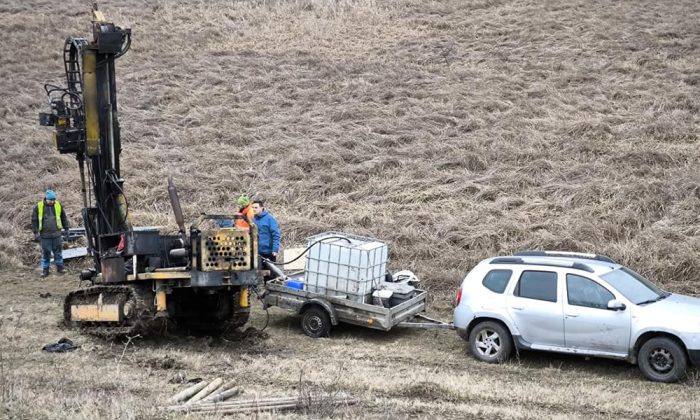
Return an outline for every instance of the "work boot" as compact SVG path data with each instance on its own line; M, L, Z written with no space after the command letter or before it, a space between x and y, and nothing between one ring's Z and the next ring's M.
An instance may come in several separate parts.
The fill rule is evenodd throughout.
M44 278L49 276L49 270L50 269L46 268L42 270L41 278Z
M57 266L57 273L60 274L64 274L65 272L65 270L64 266Z

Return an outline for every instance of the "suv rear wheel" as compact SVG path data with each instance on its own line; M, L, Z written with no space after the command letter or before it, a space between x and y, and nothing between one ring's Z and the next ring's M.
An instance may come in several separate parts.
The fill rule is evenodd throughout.
M660 382L676 382L686 373L687 367L687 359L685 351L676 341L666 337L657 337L647 340L641 347L638 354L638 364L641 371L649 380Z
M513 347L512 338L508 330L499 323L491 321L484 321L475 326L472 330L469 336L469 348L473 356L482 361L489 363L499 363L506 360L510 357Z

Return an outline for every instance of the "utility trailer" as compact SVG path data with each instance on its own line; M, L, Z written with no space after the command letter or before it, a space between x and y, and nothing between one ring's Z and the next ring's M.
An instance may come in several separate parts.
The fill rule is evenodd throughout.
M349 298L345 295L332 296L289 287L285 282L285 278L277 278L266 283L263 302L265 309L275 306L290 310L301 315L301 327L305 334L314 338L328 336L332 328L341 323L351 324L378 330L388 331L395 327L402 327L432 329L454 329L453 324L431 319L425 315L427 292L417 288L415 296L393 307L388 307L367 303L361 303ZM294 274L288 278L295 278Z

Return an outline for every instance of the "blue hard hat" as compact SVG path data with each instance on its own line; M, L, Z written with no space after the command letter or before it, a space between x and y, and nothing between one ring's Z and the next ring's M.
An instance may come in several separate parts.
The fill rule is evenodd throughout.
M56 193L52 190L48 189L50 190L47 190L45 196L47 200L55 200L56 198Z

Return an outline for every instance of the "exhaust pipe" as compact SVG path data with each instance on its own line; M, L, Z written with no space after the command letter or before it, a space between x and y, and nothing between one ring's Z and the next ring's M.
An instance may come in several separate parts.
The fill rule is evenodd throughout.
M184 218L182 212L179 199L172 175L168 177L168 191L171 203L174 213L177 224L180 232L184 237L185 233Z

